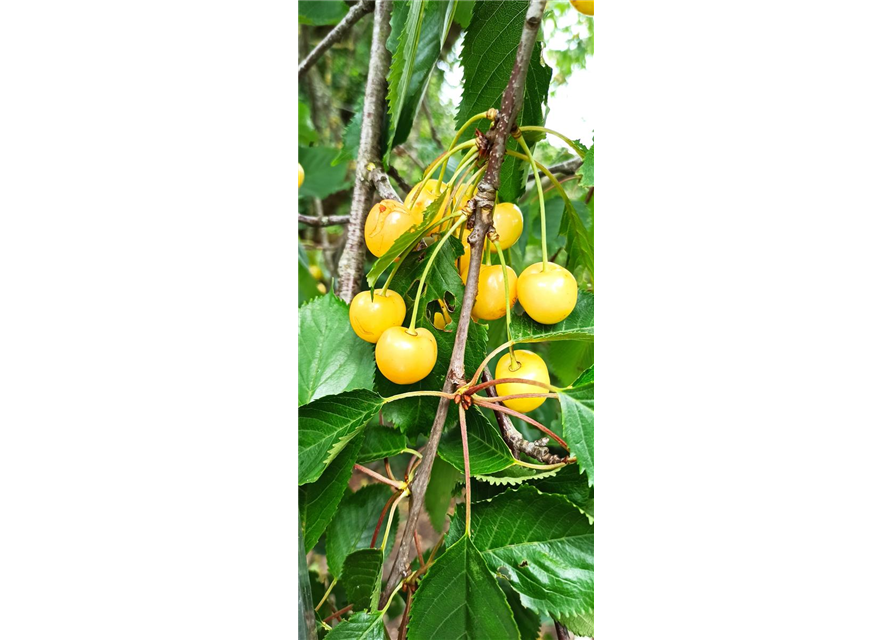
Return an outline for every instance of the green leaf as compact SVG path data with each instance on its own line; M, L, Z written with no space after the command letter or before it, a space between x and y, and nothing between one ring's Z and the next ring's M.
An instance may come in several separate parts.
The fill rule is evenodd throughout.
M304 532L305 544L308 550L315 546L333 517L347 488L359 450L360 438L354 438L348 444L315 482L299 486L298 502L300 517Z
M590 523L594 523L594 491L585 478L572 465L568 465L552 476L534 479L531 485L543 493L560 495L575 505L580 511L586 515Z
M443 532L447 513L451 502L452 490L461 475L454 467L444 461L439 457L435 457L429 482L428 487L425 493L424 503L433 527L438 533Z
M486 418L476 406L466 412L468 439L470 473L475 476L492 474L513 465L514 459L498 431ZM460 427L456 425L444 435L438 448L438 455L455 468L464 473L464 460Z
M366 428L364 441L358 457L358 463L365 463L396 455L402 452L406 446L406 437L402 432L390 427L378 425L373 425Z
M581 216L589 214L585 204L578 202L572 202L572 206L565 206L559 233L566 237L565 251L568 253L567 269L573 272L580 266L592 275L594 267L594 242L593 231L586 226Z
M313 300L301 307L299 313L299 374L298 397L299 406L322 397L356 389L371 389L375 372L374 345L359 338L350 328L348 305L331 293Z
M426 231L433 222L447 194L444 190L424 211L422 221L418 224L411 227L397 238L392 246L380 257L374 263L367 276L367 284L371 290L380 276L389 268L394 266L394 262L406 249L419 243L425 235L432 231ZM411 259L411 254L407 259Z
M468 27L471 21L474 4L474 0L459 0L456 3L456 11L452 19L464 29Z
M500 106L502 94L507 84L515 62L528 4L519 0L491 0L474 4L472 19L465 35L461 59L464 72L462 98L456 118L457 128L475 114ZM547 99L552 70L542 62L542 42L536 42L525 80L524 99L517 121L520 126L543 126L543 104ZM499 196L504 201L515 202L524 191L526 177L529 167L527 161L507 156L501 169ZM507 149L522 152L516 141L512 139L507 144ZM463 140L475 135L473 126L463 136Z
M531 487L523 486L497 495L491 501L472 503L472 539L492 571L505 578L518 593L524 606L551 616L571 615L592 610L594 585L594 532L586 517L570 502L559 496L544 494ZM459 505L453 518L447 542L464 523L464 505Z
M565 320L553 325L546 325L536 322L525 313L519 317L513 317L511 324L513 339L516 343L528 343L559 340L571 340L592 341L594 334L594 297L592 293L580 290L575 308Z
M344 562L341 579L344 584L348 600L354 605L353 612L369 609L373 602L377 602L381 587L383 559L382 549L378 548L361 548L348 555Z
M588 188L594 186L594 145L590 147L585 155L583 162L578 172L582 176L579 184L581 188Z
M467 537L463 536L433 563L421 580L413 601L406 640L520 640L519 631L506 598L475 546Z
M494 485L519 485L528 481L555 476L562 469L540 470L526 468L519 465L513 465L500 472L496 475L479 475L475 476L476 479ZM477 499L472 491L472 500L477 501Z
M594 486L594 386L593 382L588 382L560 392L559 399L561 407L563 434L570 448L570 453L576 456L581 472L585 472L590 486ZM582 375L591 377L591 369Z
M379 518L387 501L394 492L389 486L382 484L372 484L362 487L356 492L346 496L328 528L326 536L326 555L330 574L337 577L341 576L344 563L348 555L361 548L369 548ZM392 548L398 525L399 511L395 511L394 520L386 552ZM380 548L387 522L386 513L375 545Z
M369 420L382 407L382 399L376 394L367 390L356 390L333 396L329 396L315 400L300 409L300 426L298 430L299 446L299 486L316 481L331 462L350 440L358 434Z
M406 140L410 132L433 70L438 59L449 25L447 20L452 8L452 2L417 0L408 4L408 10L392 17L392 33L388 43L393 55L388 77L389 92L387 97L390 117L390 130L389 141L385 148L385 163L390 149ZM393 27L399 27L396 49L393 48L395 31Z
M574 634L581 637L592 637L595 635L594 626L594 611L588 611L574 615L560 616L558 619L564 626Z
M337 624L326 636L326 640L385 640L385 628L381 612L369 613L361 612L351 615L349 619Z
M361 129L363 108L364 105L361 99L358 106L343 132L341 146L335 158L331 160L330 165L335 166L357 159Z
M299 100L299 145L307 145L317 142L318 135L312 122L310 108L305 102Z
M512 611L513 617L519 629L521 640L538 640L540 636L539 632L541 627L540 615L534 611L523 606L518 595L505 580L496 579L507 600Z
M594 366L590 366L589 368L582 372L578 378L574 382L570 387L577 387L594 382Z
M299 245L299 260L298 285L299 305L303 305L307 301L323 294L319 290L317 286L318 283L309 270L309 261L304 251L303 246Z
M346 4L341 0L302 0L299 6L299 23L304 24L317 26L326 25L335 25L347 14L348 8Z
M347 166L345 165L333 168L333 160L340 154L336 148L319 146L313 147L299 146L299 161L305 173L305 178L300 190L300 196L305 197L324 198L334 193L351 188L353 183L347 176Z
M457 310L464 294L464 286L456 267L456 261L462 253L462 243L452 236L442 247L429 273L420 304L418 326L430 330L438 345L437 360L431 374L419 382L411 385L396 385L385 378L380 372L376 372L375 387L384 397L419 390L442 389L454 345L458 311L452 314L452 323L442 330L436 328L426 312L427 305L439 299L453 300ZM388 403L383 408L384 417L411 437L423 433L427 435L434 418L439 399L435 397L413 397ZM408 294L420 277L431 248L416 252L410 253L392 281L391 288L403 296L408 311L405 325L409 325L413 299ZM487 328L485 324L473 322L469 328L465 356L465 369L470 372L475 370L487 353Z

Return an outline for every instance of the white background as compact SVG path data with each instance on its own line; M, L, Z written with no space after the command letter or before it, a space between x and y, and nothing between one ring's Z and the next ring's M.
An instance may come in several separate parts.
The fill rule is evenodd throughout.
M893 638L893 530L890 513L893 500L893 150L893 56L596 56L590 67L589 121L610 131L610 481L610 633L612 640L814 638L854 639Z

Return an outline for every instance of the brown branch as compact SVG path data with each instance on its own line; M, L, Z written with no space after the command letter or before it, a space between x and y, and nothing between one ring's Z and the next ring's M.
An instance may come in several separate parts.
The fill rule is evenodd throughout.
M364 16L372 11L375 5L375 0L361 0L352 7L345 16L304 59L300 64L297 78L301 80L308 71L331 46L342 39L354 24ZM388 22L388 32L390 30Z
M464 359L472 308L476 297L485 236L492 223L492 214L501 166L505 157L506 137L511 129L521 105L525 78L545 6L545 0L531 0L520 41L514 67L502 100L493 146L484 179L485 194L480 202L474 206L473 231L474 238L469 238L471 248L470 263L449 366L443 388L444 393L453 393L458 385L464 383ZM436 452L441 438L451 400L441 397L427 444L427 452L414 477L411 490L415 498L408 515L403 535L379 606L384 606L386 596L408 573L408 561L413 539L413 532L417 527Z
M388 169L387 174L396 181L399 187L407 194L412 189L412 185L405 181L401 175L400 175L395 166L391 165Z
M387 175L377 166L373 166L368 172L369 180L378 194L383 199L391 199L400 202L403 200L394 189L389 180Z
M575 174L582 164L582 160L579 158L575 158L553 165L548 168L553 175L558 173L569 174ZM542 179L547 179L546 174L540 171L536 174ZM532 172L528 177L528 181L531 181L536 177Z
M345 607L333 613L322 621L327 622L337 617L339 617L339 619L342 614L346 613L352 609L354 605L350 604Z
M573 637L567 628L557 620L554 620L557 640L572 640Z
M394 0L379 0L375 5L372 41L358 153L353 197L350 213L351 219L345 234L345 245L338 264L338 280L337 296L349 303L359 290L365 253L363 233L365 220L371 205L373 186L370 180L368 166L375 160L381 158L380 142L388 72L390 65L390 54L385 45L391 32L390 19Z
M342 215L315 217L299 213L298 216L299 222L314 227L319 227L334 226L346 224L350 221L350 215Z

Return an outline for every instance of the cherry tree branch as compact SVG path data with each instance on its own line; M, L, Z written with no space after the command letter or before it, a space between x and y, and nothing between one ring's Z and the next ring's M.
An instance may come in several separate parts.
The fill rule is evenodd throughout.
M582 164L582 160L578 158L574 158L551 166L549 170L553 175L558 173L567 174L575 174ZM540 171L536 173L541 179L546 178L546 174ZM528 181L532 181L536 177L532 172L528 177Z
M350 213L351 219L345 234L345 245L338 264L338 282L337 295L349 304L359 289L365 252L363 229L371 203L373 188L369 168L376 168L373 163L381 158L380 142L390 57L386 44L391 31L390 18L394 0L379 0L375 4L374 20L370 60L365 95L353 197Z
M315 217L299 213L298 216L299 222L314 227L323 227L347 224L350 220L350 215L339 215Z
M300 64L297 78L301 81L306 73L331 46L342 39L354 24L358 22L361 18L372 11L375 5L375 0L361 0L352 7L345 16L306 57Z
M500 170L505 157L506 139L510 132L521 106L526 75L545 6L545 0L531 0L526 16L514 67L503 95L487 169L482 184L486 193L475 207L473 222L475 239L469 238L471 253L468 274L456 330L453 350L443 389L444 393L453 393L456 387L464 381L464 359L472 308L476 297L485 236L492 223L492 211L499 182ZM408 575L409 557L413 541L413 533L417 527L437 450L451 402L449 398L441 398L427 444L427 452L415 474L411 489L414 499L408 515L403 535L383 594L390 593L397 584ZM386 602L383 596L379 606L384 606Z

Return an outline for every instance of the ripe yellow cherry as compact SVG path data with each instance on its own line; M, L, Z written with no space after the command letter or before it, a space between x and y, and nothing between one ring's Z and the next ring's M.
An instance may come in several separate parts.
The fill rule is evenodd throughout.
M375 204L370 211L365 224L364 234L367 247L373 255L380 257L385 254L388 250L401 235L422 220L421 214L415 214L407 210L403 204L397 201L387 199Z
M519 299L524 309L532 319L543 324L555 324L565 319L574 310L578 293L577 283L573 275L565 268L548 261L544 272L542 262L536 262L524 269L518 279L517 286Z
M594 16L594 0L570 0L571 4L581 13L588 16Z
M441 308L441 312L434 313L433 321L434 327L440 330L444 330L447 325L450 324L451 320L447 307L443 300L437 300Z
M321 269L318 265L312 265L309 267L309 271L313 277L317 280L321 280L323 277L323 273Z
M405 206L409 208L414 196L415 201L411 208L412 213L423 216L425 210L440 194L445 189L446 184L442 182L439 191L437 188L438 180L430 179L423 184L419 183L412 188L404 201ZM444 207L442 207L437 216L442 216Z
M414 330L414 334L409 333L409 329L401 326L387 328L381 335L375 348L375 357L378 368L387 379L397 384L411 384L421 380L433 371L437 356L437 344L433 335L426 329L418 327Z
M304 180L304 171L302 167L299 162L298 167L298 186L299 188L302 184Z
M496 205L493 212L493 225L498 236L500 246L504 251L516 243L520 237L523 229L523 217L520 209L513 203L504 202ZM496 252L497 250L495 245L491 243L490 248L491 252Z
M325 284L321 282L317 282L317 289L320 293L325 294L327 291Z
M371 343L377 343L385 329L402 325L406 312L405 304L401 296L396 292L389 290L382 294L382 289L377 289L372 296L369 291L362 291L353 298L349 310L349 319L351 326L357 335L364 340Z
M467 274L470 262L470 245L463 240L464 253L459 259L458 264L458 268L464 284L467 280Z
M487 320L493 320L504 317L506 313L505 288L502 269L501 265L481 265L477 294L472 311L473 318ZM510 303L512 307L517 299L517 277L512 267L507 267Z
M506 378L520 378L550 384L550 376L545 363L540 356L531 351L516 349L514 353L517 363L517 368L513 370L511 354L507 353L501 357L496 366L494 375L495 379ZM496 385L496 393L500 396L530 393L545 393L549 390L542 387L520 383L506 383ZM504 401L504 406L523 413L528 413L543 404L546 398L523 398Z

